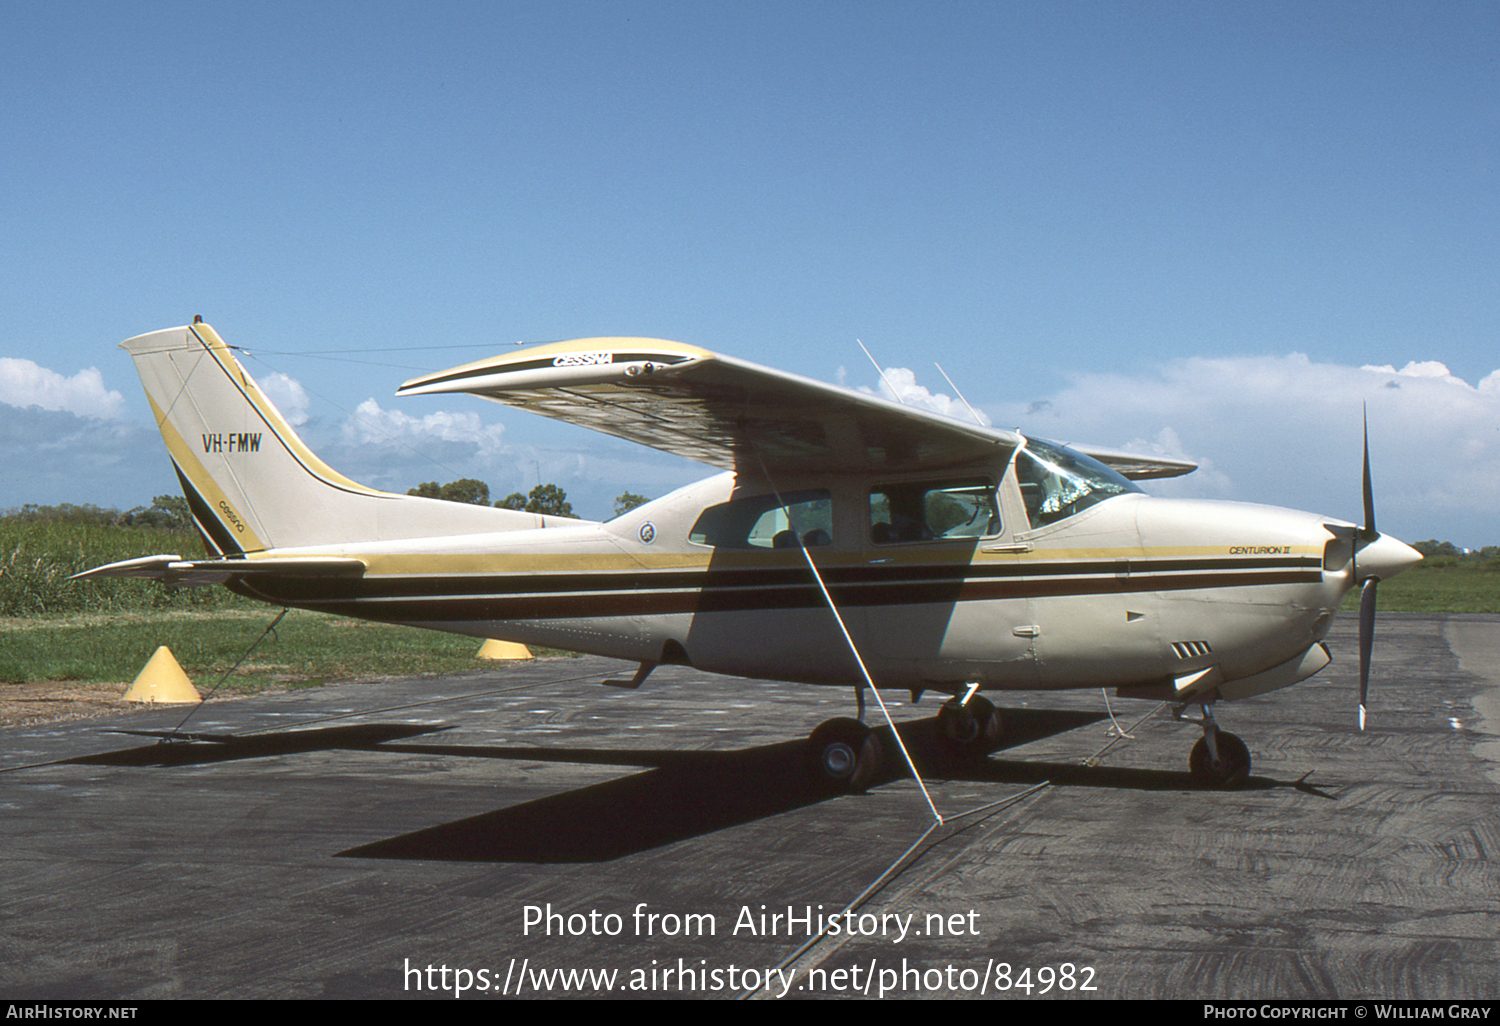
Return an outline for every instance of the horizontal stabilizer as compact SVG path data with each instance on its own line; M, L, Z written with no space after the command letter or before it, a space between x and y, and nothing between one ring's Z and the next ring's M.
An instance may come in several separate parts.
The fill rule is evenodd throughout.
M155 555L113 563L76 574L70 579L79 580L107 577L136 578L158 580L170 585L183 586L218 584L237 576L256 575L271 575L283 577L357 577L364 573L367 565L360 559L333 557L290 557L286 558L183 560L177 555Z

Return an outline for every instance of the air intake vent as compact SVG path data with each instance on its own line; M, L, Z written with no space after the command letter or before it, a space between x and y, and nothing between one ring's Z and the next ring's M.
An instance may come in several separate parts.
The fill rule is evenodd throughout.
M1179 659L1186 660L1203 657L1211 654L1212 650L1208 642L1203 641L1172 642L1172 646Z

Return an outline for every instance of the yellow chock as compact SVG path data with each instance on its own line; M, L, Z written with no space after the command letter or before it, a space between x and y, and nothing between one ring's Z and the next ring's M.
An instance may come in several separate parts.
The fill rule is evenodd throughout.
M491 639L487 639L476 654L476 658L483 660L528 660L534 658L527 647L522 644Z
M196 703L202 700L200 695L178 663L168 647L160 646L138 675L123 697L127 701L146 703Z

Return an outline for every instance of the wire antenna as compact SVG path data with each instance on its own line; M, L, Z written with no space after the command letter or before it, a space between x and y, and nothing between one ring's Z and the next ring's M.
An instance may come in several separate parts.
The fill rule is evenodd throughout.
M902 405L907 405L885 372L861 340L855 340L875 368L894 398Z
M968 410L975 422L981 426L985 426L979 415L943 368L935 360L935 365L939 371Z

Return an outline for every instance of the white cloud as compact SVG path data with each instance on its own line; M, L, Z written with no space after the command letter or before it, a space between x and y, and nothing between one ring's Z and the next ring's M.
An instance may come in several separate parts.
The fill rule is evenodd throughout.
M273 372L258 380L261 389L289 424L298 428L309 421L310 398L302 385L296 380L281 372Z
M1362 370L1383 374L1422 378L1436 378L1462 384L1462 380L1453 376L1445 364L1435 361L1410 361L1399 372L1391 365L1364 365Z
M1146 375L1081 374L1055 395L987 407L996 421L1059 440L1162 452L1198 461L1203 469L1183 479L1148 486L1153 492L1231 498L1313 510L1354 520L1360 516L1361 407L1368 404L1373 477L1381 528L1413 540L1439 536L1470 545L1500 543L1500 529L1493 512L1500 504L1500 370L1473 387L1434 361L1413 361L1401 369L1317 363L1300 353L1280 356L1177 359Z
M984 413L976 408L972 413L962 399L957 399L941 393L932 393L924 386L917 384L915 372L907 368L893 367L884 369L879 386L879 394L885 398L906 405L973 423L977 417L980 423L989 426L990 420ZM862 386L857 390L867 394L878 394L867 387ZM845 371L840 368L840 385Z
M29 503L52 505L63 503L90 504L124 509L149 503L154 495L177 491L178 486L159 434L151 425L133 423L128 418L103 419L79 416L68 412L16 407L0 403L0 462L9 472L0 475L0 511Z
M101 372L96 368L86 368L69 378L26 359L0 357L0 402L20 408L37 407L45 410L70 412L82 416L104 419L117 417L123 404L122 394L104 388Z
M358 445L416 447L435 442L469 444L479 456L490 456L503 450L504 424L485 425L477 413L454 413L440 410L417 419L401 411L382 409L374 398L370 398L358 405L355 413L343 424L342 433L345 442Z
M611 516L614 498L626 490L655 497L712 473L711 468L541 418L523 418L527 436L519 442L507 442L504 424L485 424L477 413L436 412L420 417L382 408L376 400L368 399L328 437L309 437L309 444L336 469L361 483L401 493L420 482L476 478L489 484L493 501L515 492L527 493L541 480L564 488L576 514L591 519Z
M1190 455L1176 432L1172 427L1164 427L1152 438L1135 438L1122 447L1129 452L1197 462L1199 468L1190 475L1153 482L1151 493L1169 497L1183 497L1227 499L1232 497L1233 490L1229 477L1219 469L1213 459L1205 455Z

